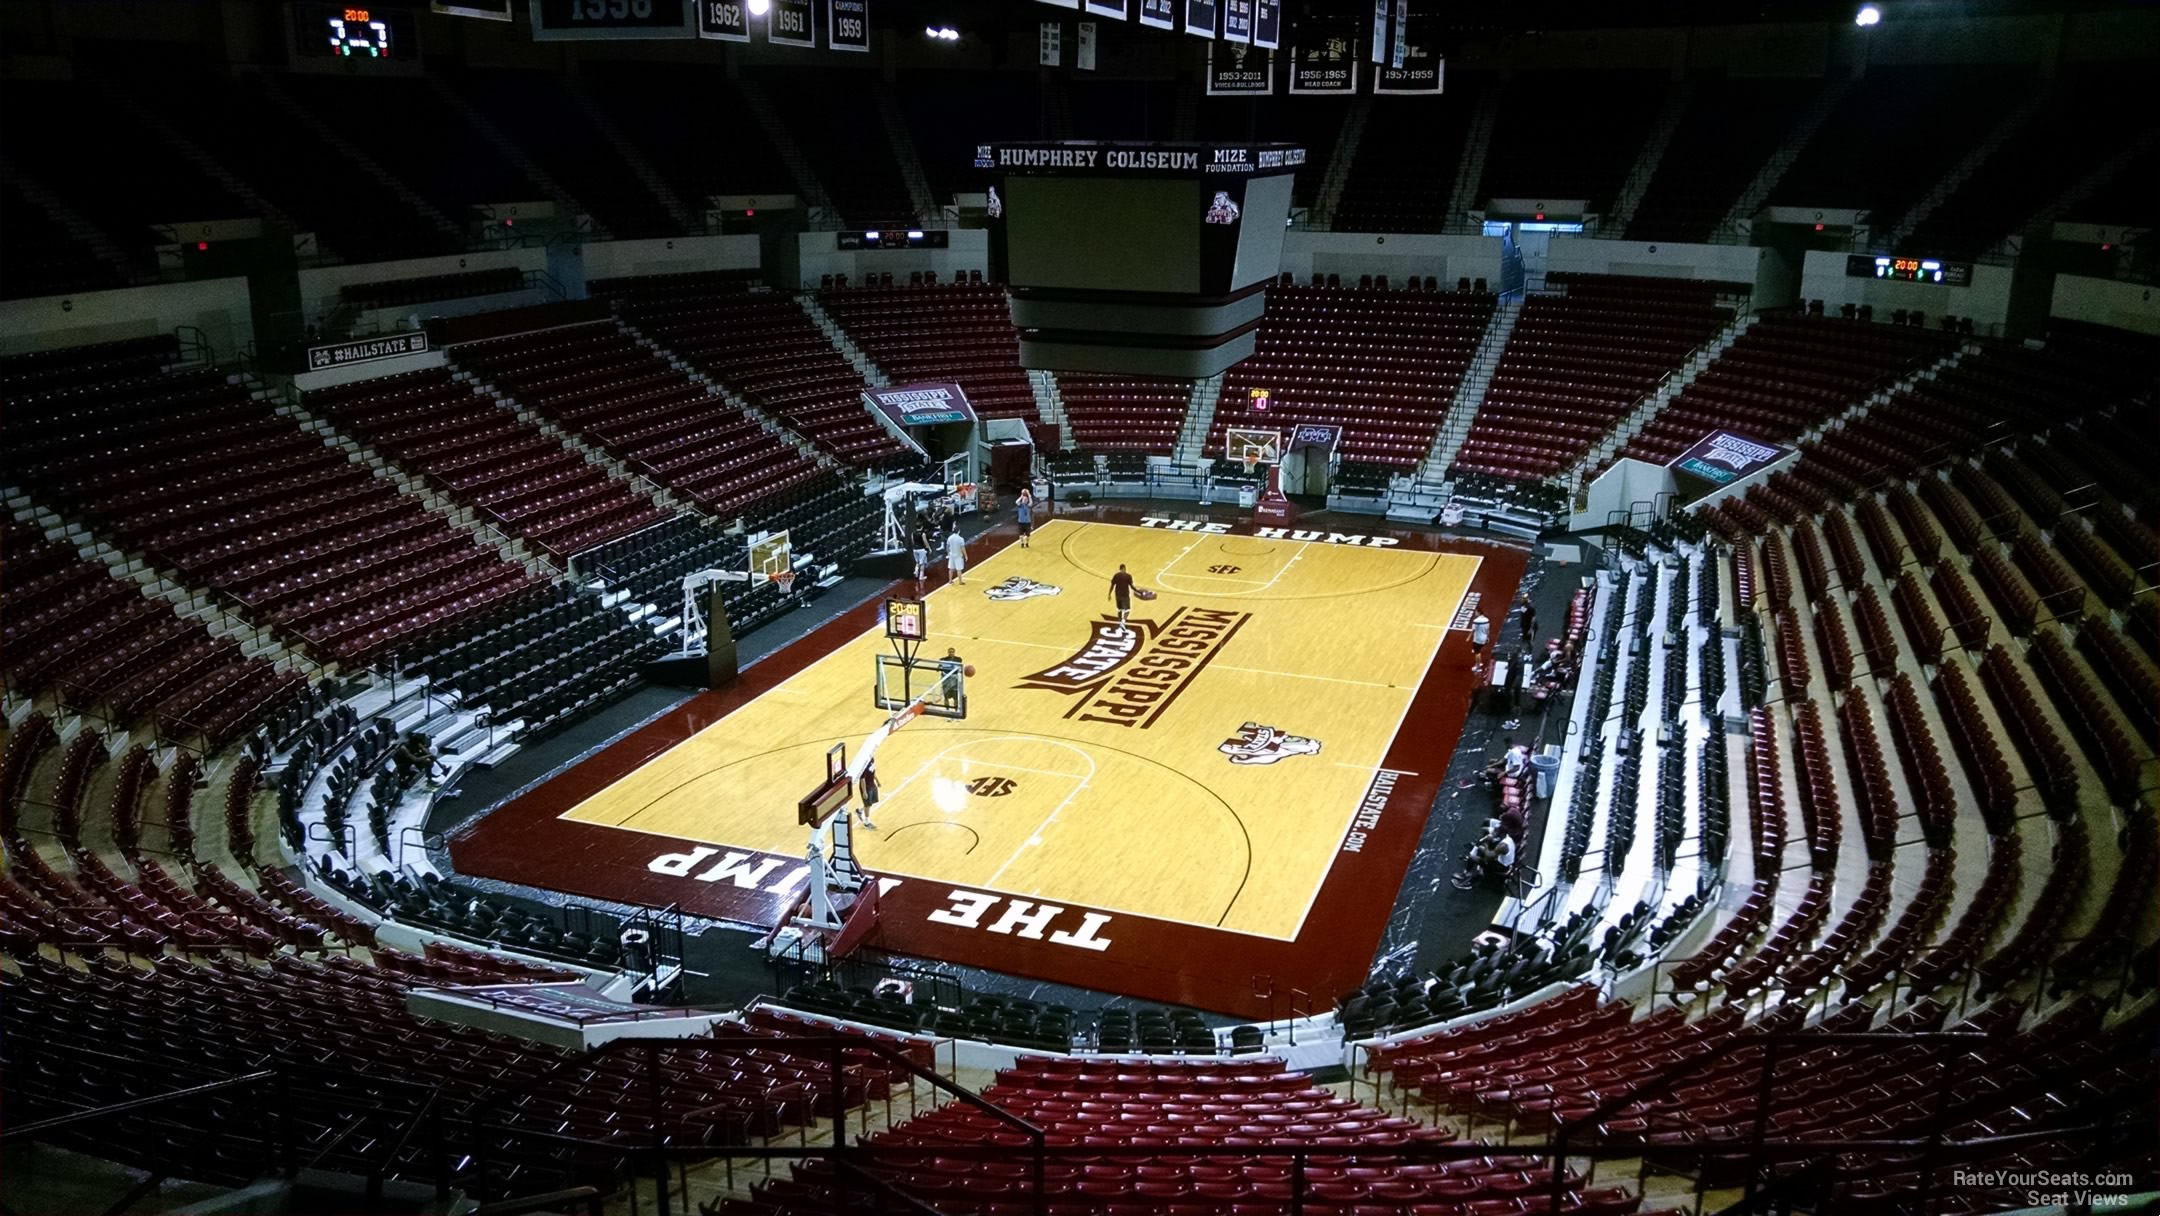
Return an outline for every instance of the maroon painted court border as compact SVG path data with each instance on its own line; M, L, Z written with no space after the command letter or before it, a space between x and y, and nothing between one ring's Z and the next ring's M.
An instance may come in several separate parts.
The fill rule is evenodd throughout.
M1284 1016L1295 1002L1325 1009L1337 994L1360 985L1441 786L1475 690L1469 633L1450 629L1415 693L1383 764L1399 776L1357 852L1338 852L1297 938L1289 942L1114 912L1096 936L1111 943L1099 951L1056 942L1057 934L1080 929L1090 908L1074 905L1034 928L1017 916L1001 934L990 929L1012 910L1003 894L974 927L934 922L928 916L953 905L955 886L907 878L883 896L870 942L880 949L1252 1018ZM751 886L655 873L647 864L663 854L693 850L702 843L560 818L571 808L874 626L881 596L874 596L748 668L729 687L702 694L488 812L453 835L449 851L456 871L574 895L656 907L678 902L691 915L770 927L781 914L782 898L766 890L800 865L800 858L749 853L735 869ZM1402 549L1472 554L1484 559L1469 588L1490 616L1503 617L1528 561L1522 550L1394 528L1382 519L1357 517L1332 530L1395 538ZM1064 511L1060 517L1135 524L1156 510L1119 504ZM1010 524L995 528L970 545L972 565L1017 539ZM1254 524L1239 521L1231 534L1251 534ZM724 853L691 869L708 873Z

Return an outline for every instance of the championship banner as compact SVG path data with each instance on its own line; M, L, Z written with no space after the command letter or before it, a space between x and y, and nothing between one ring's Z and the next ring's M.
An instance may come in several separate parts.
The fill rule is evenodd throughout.
M976 421L976 416L961 387L952 383L924 383L868 389L863 394L865 401L896 426L905 427Z
M1096 67L1097 45L1096 41L1097 25L1091 21L1077 22L1076 57L1076 71L1093 71Z
M1185 0L1185 33L1211 39L1217 37L1219 22L1219 0Z
M1341 439L1342 429L1339 425L1327 424L1301 424L1292 429L1286 453L1295 453L1307 448L1320 448L1323 455L1330 454Z
M829 47L836 51L869 52L869 21L867 12L869 0L827 0L827 26Z
M1254 0L1252 42L1255 47L1270 50L1278 49L1280 45L1282 0Z
M1212 96L1251 96L1272 94L1272 53L1241 44L1212 43L1209 50L1205 93Z
M812 0L773 0L768 20L768 42L772 44L811 49L816 48Z
M1176 29L1178 0L1140 0L1138 19L1142 25L1168 30Z
M1040 24L1038 58L1039 65L1054 67L1062 65L1061 25L1056 22L1044 22Z
M1084 0L1084 10L1092 15L1109 17L1120 21L1127 20L1129 16L1129 0Z
M1719 486L1726 485L1759 471L1791 455L1798 449L1782 445L1759 442L1729 431L1717 431L1708 435L1670 462L1668 467Z
M1371 30L1371 61L1376 64L1388 64L1392 41L1391 18L1392 0L1374 0L1374 12Z
M698 35L701 39L743 43L751 42L750 27L744 0L698 0Z
M1354 29L1335 23L1308 22L1297 31L1290 50L1290 70L1287 91L1291 94L1322 95L1353 95L1357 92L1358 68Z
M1253 16L1252 9L1252 0L1222 0L1222 26L1223 38L1231 42L1243 44L1251 42Z
M1066 9L1076 9L1080 7L1080 0L1039 0L1039 2Z
M1376 73L1373 92L1379 94L1438 96L1444 91L1444 59L1435 46L1437 36L1431 13L1411 14L1402 12L1405 52L1401 65L1379 68Z

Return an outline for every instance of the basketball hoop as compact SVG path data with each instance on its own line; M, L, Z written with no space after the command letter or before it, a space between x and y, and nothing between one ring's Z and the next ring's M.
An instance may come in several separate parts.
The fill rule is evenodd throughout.
M1241 457L1246 478L1256 478L1259 461L1258 453L1249 450Z
M782 596L790 595L796 576L796 571L788 570L774 573L769 576L771 582L775 584Z

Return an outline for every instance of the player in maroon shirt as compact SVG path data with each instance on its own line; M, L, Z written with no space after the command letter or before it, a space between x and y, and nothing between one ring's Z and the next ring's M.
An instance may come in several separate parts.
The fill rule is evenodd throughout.
M1120 635L1130 633L1127 622L1135 582L1124 565L1120 564L1118 572L1111 577L1109 591L1114 601L1118 615Z

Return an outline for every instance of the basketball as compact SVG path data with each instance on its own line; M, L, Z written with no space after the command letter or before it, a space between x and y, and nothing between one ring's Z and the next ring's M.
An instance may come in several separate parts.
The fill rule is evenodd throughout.
M969 678L974 678L976 671L974 664L965 664L962 669L964 677Z
M1139 599L1145 601L1152 601L1157 597L1157 593L1153 590L1142 588L1135 588L1134 595Z

